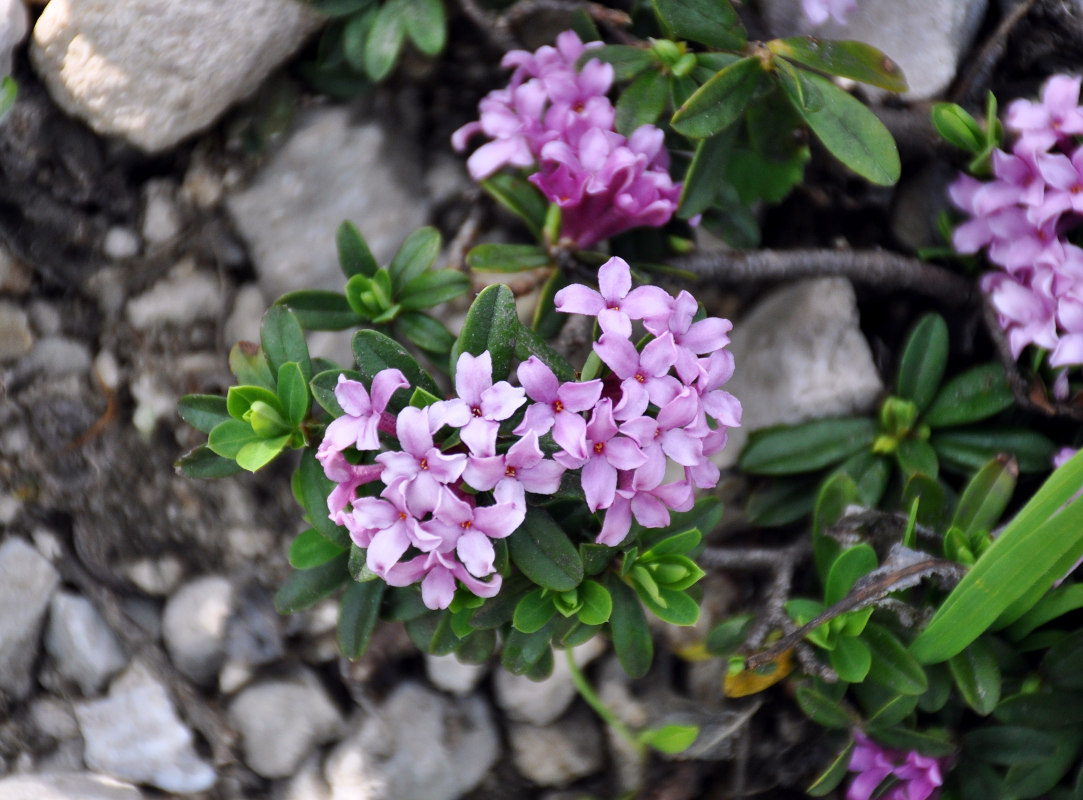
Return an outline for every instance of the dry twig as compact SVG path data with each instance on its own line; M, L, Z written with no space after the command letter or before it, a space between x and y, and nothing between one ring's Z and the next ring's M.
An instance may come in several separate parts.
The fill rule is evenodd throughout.
M1017 24L1023 20L1035 5L1038 0L1020 0L1015 7L1005 18L981 48L974 58L970 59L965 73L957 82L950 96L951 101L963 104L972 104L977 103L982 92L987 87L994 68L1002 56L1007 45L1008 39Z

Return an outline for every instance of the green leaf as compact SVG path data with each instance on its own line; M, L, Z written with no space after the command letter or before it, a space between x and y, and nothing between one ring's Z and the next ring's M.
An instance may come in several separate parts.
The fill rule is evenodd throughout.
M588 61L594 59L611 64L614 69L614 80L619 83L630 80L640 73L658 63L656 58L649 49L630 45L607 45L599 48L591 48L583 53L579 61L580 67Z
M1083 583L1068 583L1053 590L1044 596L1030 610L1011 625L1008 632L1013 640L1019 641L1041 626L1065 614L1083 607Z
M393 289L397 295L414 280L431 267L440 251L442 244L442 238L438 230L428 225L411 233L399 248L388 267ZM405 0L389 0L393 3Z
M705 211L714 201L718 193L718 176L723 173L729 160L735 134L737 129L733 127L718 135L702 139L697 143L694 155L685 174L677 217L687 220Z
M930 684L923 668L891 631L880 625L869 623L861 635L862 641L869 647L872 658L868 679L904 695L919 695L924 693Z
M179 415L184 421L201 432L209 434L211 430L219 424L231 418L227 408L226 398L215 395L192 394L181 397L177 406Z
M994 710L993 715L999 722L1010 725L1023 725L1044 729L1055 729L1083 725L1083 692L1053 691L1030 693L1021 693L1005 699Z
M354 311L344 294L338 292L323 290L299 290L282 295L275 304L288 307L296 316L302 328L309 330L345 330L362 324L365 320Z
M876 435L876 422L865 418L835 418L819 420L792 426L779 426L753 432L739 458L739 467L749 474L786 475L813 471L841 461L870 446Z
M794 522L811 513L818 494L819 477L803 477L801 478L782 478L771 481L764 486L755 488L749 493L745 505L745 512L752 523L759 527L772 527L784 525Z
M683 591L679 591L664 587L657 587L657 594L661 597L661 602L649 593L640 592L639 596L645 606L656 616L664 621L674 625L683 626L695 625L699 618L700 609L696 601Z
M511 559L525 575L541 587L560 592L574 589L584 580L583 564L575 547L565 532L561 529L547 512L539 508L528 508L523 524L507 538Z
M578 619L585 625L598 626L608 622L612 612L612 599L608 591L598 582L594 580L585 580L578 589L579 598L583 605L578 612Z
M962 425L985 419L1010 407L1015 402L1003 369L999 364L986 364L973 368L950 380L940 391L922 417L922 422L933 428Z
M1072 690L1083 690L1083 630L1077 630L1050 648L1042 661L1041 670L1043 674L1053 686L1063 689Z
M825 535L827 529L841 518L847 507L858 500L857 486L847 474L839 473L832 476L825 481L817 497L813 513L813 539L814 559L818 573L825 584L831 564L841 550L841 545L832 537Z
M915 695L905 695L871 680L866 680L852 688L865 712L866 725L874 725L878 727L886 727L898 725L911 716L917 707L919 698Z
M304 421L309 409L311 401L308 386L299 366L296 362L288 362L281 365L278 372L278 397L289 421L294 427L299 427Z
M878 49L859 41L847 41L825 40L808 36L774 40L767 43L768 49L775 54L817 71L854 80L894 92L905 92L908 88L905 77L897 64Z
M541 238L548 207L547 202L535 186L523 178L507 172L500 172L480 182L481 187L495 200L522 220L535 238Z
M336 231L336 243L339 262L344 274L347 279L355 275L360 275L370 277L374 276L379 267L359 229L352 223L344 220Z
M830 663L841 680L851 683L859 683L865 680L871 667L871 654L867 645L859 639L846 636L838 637L835 648L828 652Z
M810 684L799 685L796 691L796 700L803 713L820 726L831 729L848 729L854 726L855 720L836 699L829 698L818 691Z
M977 121L959 105L953 103L941 102L933 105L931 112L931 118L934 126L941 137L950 144L976 156L985 150L985 133Z
M372 5L361 13L354 15L340 25L341 33L338 60L345 60L344 70L350 75L365 72L365 51L367 40L379 10L378 5ZM321 38L321 48L334 28L328 25L328 34ZM326 76L331 70L325 67L316 74ZM350 96L352 87L343 86L345 96ZM367 80L363 84L370 86Z
M351 583L344 593L340 602L337 626L337 638L340 650L350 660L356 660L364 654L379 617L380 606L387 584L379 580L362 583Z
M261 438L243 445L236 455L237 464L246 470L253 472L257 471L279 455L289 442L291 437L289 433L275 438Z
M747 614L734 617L718 625L711 630L705 641L705 648L712 655L719 657L727 657L735 652L744 644L752 622L752 616Z
M652 544L640 557L640 561L648 561L662 556L677 555L682 555L697 547L702 539L702 534L696 527L669 535Z
M936 394L945 370L949 351L949 339L947 326L940 314L928 313L918 320L907 336L900 358L896 380L897 395L913 402L920 411L924 411Z
M492 358L494 382L506 379L510 372L512 356L515 350L516 336L521 327L518 318L513 295L507 286L499 284L486 287L476 298L467 313L460 335L452 349L450 356L452 367L456 365L461 354L465 352L477 356L488 350Z
M248 385L237 385L229 388L226 399L226 405L228 413L234 420L247 422L246 418L254 405L260 403L269 406L284 417L285 411L277 395L273 392L260 386Z
M1057 748L1057 742L1054 734L1025 727L1002 725L971 730L962 737L962 743L966 753L971 757L988 763L1009 766L1030 763L1037 763L1052 757Z
M551 370L560 381L574 381L577 377L574 369L561 354L547 344L542 337L530 328L520 325L515 338L515 355L521 361L527 360L532 356L536 357Z
M806 794L813 797L822 797L832 792L838 787L849 772L849 765L856 742L851 739L846 746L832 762L814 781L810 786L805 789Z
M727 0L653 0L654 9L661 23L678 38L689 40L720 50L743 50L747 41L746 33L735 10Z
M857 501L868 507L876 507L884 495L891 473L891 465L889 459L881 454L864 451L852 456L836 468L836 472L848 475L852 478L857 491Z
M653 124L665 110L669 96L669 78L659 70L652 69L640 75L621 94L616 104L615 129L623 135L628 136L643 124Z
M1083 739L1083 734L1075 730L1062 732L1056 739L1056 749L1050 757L1028 763L1011 765L1005 777L1004 787L1013 797L1028 798L1046 798L1076 762Z
M467 664L482 665L489 661L496 649L497 639L495 631L489 630L476 630L466 638L456 652L456 657L462 662Z
M900 469L907 478L923 476L936 479L939 471L939 464L935 450L928 442L917 439L907 439L899 443L895 453Z
M959 500L951 525L960 529L967 534L992 530L1007 507L1015 487L1018 470L1016 462L1009 457L998 457L988 462L974 475L965 488Z
M405 12L409 0L388 0L377 12L371 29L365 43L364 54L365 70L374 81L381 81L390 73L394 66L405 38Z
M945 486L939 481L924 474L915 474L907 482L902 495L901 507L910 510L915 514L914 518L916 522L938 531L944 529L949 509L949 503ZM904 540L903 544L913 548L913 542ZM907 534L912 534L908 527ZM916 501L917 507L913 506Z
M930 442L936 451L942 465L968 473L981 468L991 459L1002 453L1010 454L1015 457L1021 472L1044 472L1048 470L1056 447L1050 439L1033 430L1005 428L982 428L939 431L932 435Z
M275 385L274 373L272 373L262 350L254 344L246 342L238 342L231 350L229 356L230 369L240 384L255 385L274 391Z
M552 597L542 588L538 588L521 598L516 606L512 620L512 624L515 629L523 633L533 633L539 630L551 620L556 611Z
M902 750L914 750L922 754L934 757L941 758L949 755L956 751L956 745L946 733L939 731L931 730L920 732L898 727L882 727L869 725L866 732L879 743L887 747Z
M413 311L434 306L464 294L470 287L470 280L466 274L450 269L424 272L402 288L400 295L400 305L404 311Z
M484 243L473 247L466 255L466 264L472 270L479 272L504 273L514 273L547 266L551 264L552 260L547 252L539 246L535 245Z
M739 119L755 93L764 74L761 61L749 56L726 67L705 83L677 110L670 123L678 133L693 138L705 138L714 136L727 128Z
M310 569L293 571L276 593L274 599L274 607L279 614L289 614L309 608L330 595L350 579L347 568L348 554L344 552L325 564Z
M353 338L353 351L357 366L364 383L369 386L377 374L384 369L391 368L399 369L411 386L422 388L434 395L442 395L440 388L409 353L399 344L385 335L373 330L360 330ZM400 411L408 402L409 393L405 391L396 392L388 406L388 410L393 413Z
M550 652L550 642L553 632L555 620L551 621L534 633L527 634L517 630L511 630L505 639L502 654L502 666L514 674L524 674L543 657L546 652Z
M207 446L213 453L228 459L236 459L239 452L245 445L261 440L248 423L230 419L218 424L209 434Z
M426 55L435 56L443 50L446 42L447 29L444 6L441 0L411 0L404 15L406 33L419 50Z
M653 660L653 642L643 609L635 592L612 573L606 573L605 578L605 585L611 596L613 603L612 613L608 624L617 658L625 672L632 678L641 678L647 674Z
M201 445L188 452L177 461L174 466L185 477L197 479L212 479L226 477L240 473L243 468L236 464L235 459L222 457L214 452L206 445Z
M311 448L306 448L302 453L297 474L297 486L300 502L308 517L310 523L322 536L343 549L348 549L352 541L347 530L343 527L337 525L328 517L327 498L336 485L325 476L321 463L316 460L315 451Z
M298 364L306 382L312 379L312 368L308 349L303 330L296 316L284 306L274 305L264 314L261 326L261 344L273 374L277 374L283 364L292 361Z
M639 742L660 752L668 754L674 754L682 752L690 747L695 741L699 734L700 728L695 725L670 724L657 728L641 731L638 735Z
M379 579L379 576L368 568L367 561L367 550L360 547L354 543L350 546L349 551L348 570L352 579L357 582L365 582Z
M902 172L896 145L889 131L865 105L821 76L801 70L778 69L776 73L795 108L829 152L857 174L877 185L894 185Z
M978 714L985 716L991 713L996 707L1000 699L1002 681L1000 668L991 649L982 638L971 643L966 649L949 659L948 664L952 675L961 695L968 706Z
M504 583L499 593L494 597L489 599L475 611L470 621L472 626L476 629L494 629L512 621L515 609L522 598L536 587L528 580L520 575L516 575Z
M296 536L289 546L288 557L290 565L297 569L307 569L319 566L344 552L344 548L329 540L311 527Z
M6 116L16 102L18 91L17 82L9 75L4 77L0 83L0 118Z
M824 603L829 606L845 598L858 580L876 569L878 565L875 551L868 544L857 544L843 551L833 563L829 571L824 596Z
M395 332L400 338L404 337L421 349L429 353L440 355L446 355L454 344L455 338L441 322L425 313L409 311L399 315L395 322Z

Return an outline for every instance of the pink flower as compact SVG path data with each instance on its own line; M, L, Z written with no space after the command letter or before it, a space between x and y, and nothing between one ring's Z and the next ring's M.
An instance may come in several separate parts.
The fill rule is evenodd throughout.
M1036 103L1025 99L1014 100L1007 108L1006 126L1010 131L1020 134L1020 145L1030 152L1044 151L1074 134L1083 133L1083 113L1079 106L1081 80L1078 76L1056 75L1048 80L1043 88L1041 101Z
M531 429L509 448L505 455L471 456L462 476L472 488L487 492L505 481L520 484L523 490L538 494L553 494L558 490L565 467L558 463L544 458L538 444L538 433Z
M935 800L943 783L942 774L943 760L925 756L915 751L905 752L883 748L860 731L855 731L856 745L847 770L858 773L852 781L846 795L846 800L869 800L873 797L881 797L887 800ZM890 775L896 782L883 794L874 794L878 788Z
M471 574L455 556L455 543L444 544L440 549L418 555L405 562L400 562L389 568L383 577L390 586L403 587L421 581L422 600L427 607L434 610L447 608L454 596L457 579L476 597L489 598L499 593L503 578L497 572L487 581L481 580Z
M626 261L618 257L612 257L600 267L598 274L599 292L581 284L573 284L558 291L554 299L557 310L566 313L574 313L597 317L603 331L627 338L631 336L632 330L631 321L669 314L673 300L662 288L651 286L642 286L632 290L630 268Z
M839 25L846 24L846 16L856 8L856 0L802 0L802 7L806 16L812 24L817 26L826 22L829 16L833 17Z
M535 402L527 407L523 421L514 431L518 436L532 430L540 436L552 429L554 441L566 450L579 452L585 440L586 422L579 412L591 410L599 399L602 389L602 382L598 379L584 382L571 381L560 384L551 369L534 356L519 365L517 375L529 398Z
M446 494L434 513L434 519L423 524L427 530L436 534L444 542L454 541L457 558L473 576L480 578L487 576L494 572L495 551L490 539L507 537L521 525L525 517L526 507L521 488L512 481L498 486L494 495L497 501L495 505L479 507L450 493Z
M433 434L439 426L434 427L427 410L407 406L399 413L396 425L397 436L403 451L381 453L375 458L384 468L381 478L388 487L401 493L410 512L420 517L436 508L440 498L440 487L457 481L466 465L467 456L463 454L444 455L434 443Z
M334 395L345 413L328 424L316 456L322 463L333 453L339 453L351 446L359 450L378 450L380 446L377 430L389 400L398 389L408 387L409 383L399 369L384 369L373 378L371 396L362 383L347 379L344 374L339 375Z
M602 360L621 380L622 397L613 412L616 417L623 420L642 415L650 402L660 407L670 401L680 390L680 382L668 373L677 360L677 350L671 333L667 332L649 342L640 353L630 341L615 334L605 333L594 346L594 350Z
M402 494L389 488L383 492L384 499L365 497L357 499L353 505L353 511L346 524L352 539L358 546L367 549L366 562L369 569L382 576L413 546L423 551L435 549L442 541L439 536L427 531L409 509Z
M553 456L557 461L570 469L582 468L581 481L588 508L593 511L610 507L616 494L618 470L636 469L646 463L646 457L632 439L619 434L613 415L611 401L603 397L596 406L587 427L584 451L577 453L561 452Z
M699 356L718 351L729 343L728 333L732 328L731 321L711 316L693 323L694 317L698 310L698 303L689 292L682 290L673 303L672 311L667 318L646 318L644 325L655 337L670 332L678 349L675 367L680 379L687 384L693 382L700 374Z
M525 403L524 389L513 387L506 381L500 381L494 385L492 379L492 357L488 350L476 357L464 351L460 356L456 365L455 382L458 398L434 406L439 408L447 424L459 428L462 441L476 454L487 455L491 453L500 422L511 417L519 407Z

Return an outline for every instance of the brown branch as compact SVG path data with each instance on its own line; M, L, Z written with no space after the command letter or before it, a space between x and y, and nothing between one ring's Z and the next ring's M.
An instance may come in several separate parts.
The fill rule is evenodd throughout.
M626 12L606 6L600 3L577 0L520 0L506 11L498 13L483 8L474 0L459 0L460 8L484 36L497 48L507 52L520 46L514 30L528 23L531 18L539 14L558 12L569 14L582 10L588 14L592 20L612 31L617 39L625 40L621 30L631 25L631 18Z
M941 267L891 252L878 250L863 251L818 249L783 250L729 251L692 254L671 260L671 266L689 271L704 277L733 282L768 280L788 280L811 277L839 276L884 289L906 289L933 296L950 305L965 305L974 296L974 288L969 281Z
M948 97L954 102L962 104L973 104L979 101L979 96L986 87L993 70L1003 54L1009 37L1017 24L1022 21L1035 5L1038 0L1020 0L1014 9L1008 14L974 57L968 61L967 70L958 81Z

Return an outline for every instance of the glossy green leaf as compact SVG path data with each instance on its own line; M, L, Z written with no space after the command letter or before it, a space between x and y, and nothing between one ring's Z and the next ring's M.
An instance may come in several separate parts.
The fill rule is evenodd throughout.
M939 473L939 464L936 452L928 442L915 439L907 439L899 443L895 453L896 459L903 474L908 478L915 476L926 476L934 479Z
M973 155L981 154L985 148L985 133L975 118L955 103L941 102L933 104L931 111L932 122L939 135L947 142Z
M322 565L333 558L344 552L344 548L335 543L330 541L313 528L309 528L296 536L291 543L288 552L288 558L290 565L297 569L307 569Z
M247 423L231 419L218 424L209 434L207 446L213 453L228 459L236 459L240 450L246 445L260 440L260 438Z
M537 333L528 327L520 325L515 336L515 356L521 361L526 361L532 356L536 357L551 370L560 381L574 381L576 377L576 372L563 356L553 348Z
M638 738L639 742L660 752L668 754L674 754L682 752L690 747L699 735L700 727L693 725L669 724L658 728L648 729L639 733Z
M335 65L341 66L346 75L339 74L340 80L347 76L353 77L355 73L365 73L365 50L370 32L374 24L379 9L378 5L372 5L361 13L356 14L346 20L339 28L341 32L339 46L333 56ZM356 91L357 82L346 83L340 87L343 95L349 97ZM314 73L325 80L332 71L330 67L326 65ZM360 82L362 86L371 87L370 83L362 78ZM321 47L328 38L326 34L320 41ZM333 26L328 26L329 33L334 30ZM337 87L340 81L333 81ZM339 64L344 59L346 64Z
M705 211L715 200L718 194L718 176L724 172L732 150L736 126L714 136L704 138L697 142L695 152L684 177L677 216L681 219L687 220Z
M899 396L913 402L921 412L925 410L936 394L944 375L949 351L949 337L946 323L938 313L928 313L919 319L906 338L900 359L896 379L896 391Z
M353 370L336 369L321 371L315 375L310 383L310 387L315 401L332 416L337 418L345 413L335 397L334 391L338 384L339 376L343 375L346 379L360 381L361 377L359 373Z
M837 539L824 535L827 529L841 518L847 507L856 502L859 496L856 485L851 477L843 473L836 473L825 481L817 497L813 513L813 541L814 559L818 573L825 584L832 563L842 549Z
M305 510L310 524L325 538L344 549L349 548L352 541L347 530L343 527L337 525L328 517L327 498L336 485L325 476L321 463L316 460L314 449L306 448L302 453L298 468L297 488L301 504Z
M868 678L903 695L921 695L928 689L929 683L923 668L891 631L880 625L869 623L861 635L862 641L869 647L872 658Z
M834 418L814 421L792 426L780 426L753 432L739 458L739 466L746 473L767 475L787 475L817 470L843 460L870 446L876 435L876 422L865 418Z
M395 331L398 336L404 337L424 351L438 355L446 355L454 344L455 338L442 322L422 312L404 312L395 320Z
M1008 428L979 428L937 431L931 436L930 442L936 451L942 466L949 467L968 473L981 468L991 459L1002 453L1011 454L1016 458L1020 472L1044 472L1048 470L1057 446L1044 435L1032 430Z
M358 369L364 383L369 387L377 374L384 369L391 368L399 369L412 387L420 387L437 396L442 394L440 388L409 353L398 343L377 331L369 330L360 330L353 338L353 352ZM405 391L396 392L388 406L389 411L396 413L408 403L409 393Z
M820 726L831 729L849 729L854 726L855 720L839 702L820 693L813 686L805 684L798 687L796 691L796 700L803 713Z
M720 50L742 50L747 42L746 33L734 8L727 0L653 0L654 9L661 23L678 38L689 40Z
M601 625L608 621L611 615L613 605L611 596L602 584L594 580L585 580L578 589L579 598L583 605L578 612L578 617L581 622L587 625L596 626Z
M177 408L179 416L187 423L201 432L209 434L212 429L222 422L231 419L227 406L226 398L215 395L191 394L182 397L178 402Z
M606 45L598 48L591 48L582 55L579 63L580 67L588 61L596 58L602 62L612 64L614 71L614 81L619 82L629 81L644 70L655 65L658 61L649 49L630 45Z
M567 591L575 588L584 580L583 564L575 547L566 534L542 508L528 508L523 524L507 540L511 559L522 572L539 586L555 591Z
M365 43L364 54L364 62L366 73L375 81L383 80L392 70L400 52L405 38L405 11L410 0L389 0L379 8Z
M774 40L767 43L768 49L775 54L817 71L854 80L894 92L905 92L908 88L905 77L897 64L878 49L859 41L827 40L808 36Z
M751 100L764 75L762 64L757 58L749 57L740 60L724 68L704 84L677 110L671 121L674 130L692 138L705 138L717 135L739 119Z
M393 289L398 293L431 267L440 251L442 238L438 230L431 226L427 226L412 232L399 248L388 267L388 272L391 276Z
M512 620L512 624L515 629L523 633L533 633L541 629L553 616L556 612L552 597L543 588L538 588L521 598L515 608Z
M652 69L641 74L621 94L616 104L615 129L627 137L641 125L655 123L665 109L669 98L669 78L659 70Z
M894 185L901 174L901 165L896 145L889 131L865 105L821 76L801 70L779 69L776 73L795 108L829 152L854 172L877 185Z
M956 744L947 733L941 731L929 730L922 732L914 731L899 727L885 727L869 725L866 732L879 743L888 747L901 750L914 750L925 755L940 758L951 754L957 750Z
M404 311L413 311L434 306L464 294L470 287L470 280L466 274L450 269L424 272L402 288L400 295L400 305Z
M1017 694L1003 700L994 711L993 715L999 722L1010 725L1023 725L1044 729L1056 729L1083 725L1083 692L1054 690Z
M988 763L1007 766L1029 763L1036 763L1050 758L1057 749L1056 735L1047 732L1019 726L999 725L972 730L962 736L962 744L968 756Z
M514 273L547 266L552 263L552 259L542 247L535 245L484 243L473 247L466 255L466 264L472 270L480 272L503 273Z
M312 379L312 367L304 332L296 316L284 306L274 305L264 314L261 325L261 345L273 374L277 374L282 364L292 361L298 364L306 382Z
M811 513L818 494L820 481L818 477L802 477L800 478L780 478L771 481L764 486L756 487L748 495L745 505L745 512L752 523L759 527L772 527L784 525L794 522Z
M753 618L748 614L734 617L714 627L709 633L705 642L705 647L710 654L719 657L727 657L735 652L745 643Z
M1014 622L1008 630L1009 634L1014 640L1019 641L1041 626L1063 615L1083 607L1083 583L1066 583L1053 590L1041 598L1029 611Z
M380 579L378 575L367 567L367 551L353 543L349 548L348 570L352 579L357 582L365 582Z
M521 327L512 293L507 286L500 284L487 287L475 299L466 316L460 335L452 349L450 357L453 368L462 352L478 356L488 350L492 359L494 382L506 379L510 373L512 357L515 351L516 337Z
M1083 690L1083 630L1077 630L1050 648L1041 665L1042 673L1052 685L1062 689L1073 690Z
M639 596L645 606L656 616L664 621L677 626L690 626L695 624L699 618L700 609L696 601L683 591L678 591L665 587L657 587L657 598L650 593L644 592L638 592Z
M296 316L303 329L310 330L343 330L358 326L364 322L363 318L355 312L344 294L332 291L311 289L295 291L285 294L276 301L276 305L282 305L290 309Z
M975 367L948 381L938 393L922 417L922 422L934 428L968 424L990 417L1010 407L1015 402L1003 369L999 364L986 364Z
M859 639L845 636L839 638L834 649L827 651L831 665L841 680L851 683L859 683L865 680L871 666L871 654L869 648Z
M364 654L379 617L380 606L384 592L387 586L383 581L376 580L363 583L351 583L341 597L337 625L337 640L341 651L349 660L356 660Z
M336 243L339 262L345 276L349 278L355 275L374 276L379 267L359 229L352 222L344 221L336 231Z
M653 660L653 642L644 612L636 593L612 573L607 573L605 577L605 586L611 595L613 606L609 627L614 647L618 660L627 675L633 678L645 677Z
M237 474L244 470L233 459L224 457L214 452L206 445L201 445L188 452L177 461L174 466L185 477L197 479L214 479L227 477Z
M914 695L904 695L871 680L867 680L854 686L852 690L864 710L866 725L886 728L900 724L909 718L917 707L918 697Z
M965 488L959 500L951 525L969 534L981 531L992 531L1007 507L1015 487L1018 471L1017 463L1009 457L998 457L988 462L973 476Z
M546 652L550 652L550 640L552 635L555 619L551 621L534 633L527 634L517 630L511 630L505 639L502 654L502 666L514 674L524 674L543 657Z
M229 414L234 420L247 422L246 418L249 414L254 404L259 403L269 406L284 416L285 411L277 395L273 392L260 386L248 385L237 385L229 388L226 399L226 407Z
M825 604L830 606L845 598L858 580L876 569L878 565L876 554L872 547L866 544L857 544L843 551L833 563L828 574L824 597Z
M501 205L521 219L534 237L540 239L548 208L548 203L535 186L523 178L508 172L500 172L480 182L481 187Z
M1083 739L1083 733L1077 730L1063 732L1056 739L1056 748L1052 755L1047 758L1022 764L1013 764L1005 776L1004 787L1013 797L1026 798L1046 798L1077 761Z
M805 789L805 793L813 797L823 797L836 789L847 775L849 771L848 767L855 747L855 742L851 739L847 745L819 776Z
M273 391L275 387L275 378L268 364L264 353L257 345L246 342L239 342L231 350L229 356L229 365L231 371L237 379L238 383L248 385L257 385Z
M943 530L950 510L946 487L942 483L926 474L916 474L908 480L904 488L900 507L915 512L914 521L936 531ZM913 541L903 543L913 547ZM917 505L915 510L914 504L916 500Z
M406 33L418 50L427 55L434 56L438 54L444 49L447 33L446 16L442 0L411 0L404 16Z
M344 552L322 565L310 569L293 571L275 594L274 605L277 612L281 614L289 614L309 608L330 595L350 579L347 569L348 554Z
M278 373L278 397L286 413L286 418L295 427L299 427L306 417L311 403L308 385L297 362L287 362L280 367Z
M482 665L488 663L496 649L497 639L495 631L490 630L475 631L464 639L456 653L456 657L462 662L467 664Z
M1000 700L1002 681L1000 668L991 649L983 639L977 639L961 652L949 659L948 664L957 687L964 700L973 711L984 716L992 712Z

